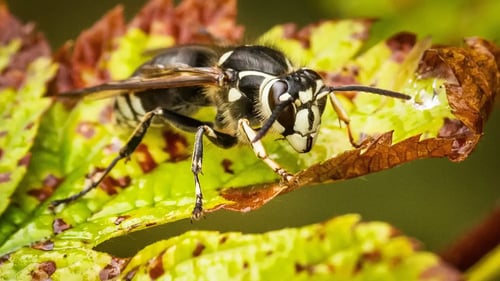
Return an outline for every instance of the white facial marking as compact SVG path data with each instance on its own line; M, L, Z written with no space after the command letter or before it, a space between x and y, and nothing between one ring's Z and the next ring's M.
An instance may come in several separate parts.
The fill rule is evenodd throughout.
M307 147L307 138L300 135L300 134L294 133L296 134L293 134L286 136L286 139L289 143L296 151L301 153L305 151Z
M305 109L304 109L297 111L293 130L303 135L305 135L309 133L310 132L309 127L309 119L308 121L309 110Z
M242 96L241 92L238 89L234 88L230 88L228 95L228 100L229 102L233 102L239 100Z
M300 101L304 104L313 100L313 97L311 89L307 89L306 91L299 91L299 97Z
M321 89L324 85L324 84L323 80L319 79L317 80L316 81L316 88L317 90Z

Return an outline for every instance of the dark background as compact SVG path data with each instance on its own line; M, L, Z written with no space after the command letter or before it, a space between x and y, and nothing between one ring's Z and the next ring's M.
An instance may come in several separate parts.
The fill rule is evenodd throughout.
M444 159L430 159L412 162L390 170L347 181L301 189L275 199L257 211L245 214L222 211L207 215L207 219L191 224L186 220L131 234L105 242L100 248L121 256L129 256L139 249L159 239L169 237L190 229L213 229L223 231L259 232L291 226L300 226L323 221L337 215L349 213L361 213L364 220L379 220L389 222L407 234L423 242L426 248L435 251L441 250L467 229L479 221L497 205L500 197L500 185L497 180L500 170L500 133L499 129L500 115L497 105L485 129L485 135L474 153L466 161L457 164ZM436 43L459 44L464 36L478 35L498 42L497 32L500 28L500 1L493 0L485 1L360 1L247 0L239 2L239 23L246 27L246 40L250 41L277 23L294 22L302 25L322 19L355 17L359 16L382 19L375 25L372 41L380 40L396 32L404 30L416 32L421 36L431 35ZM39 1L12 1L7 1L12 13L24 21L34 21L46 35L55 49L65 41L75 38L82 29L90 27L102 14L119 3L123 3L129 19L146 1L87 0L83 1L49 0Z

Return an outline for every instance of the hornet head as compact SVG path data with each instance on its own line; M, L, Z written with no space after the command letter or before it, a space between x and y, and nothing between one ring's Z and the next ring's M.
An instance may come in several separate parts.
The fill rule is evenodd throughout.
M315 71L307 69L301 69L285 75L281 77L271 78L264 82L261 88L261 94L260 98L263 106L262 112L266 119L255 140L260 139L271 128L283 135L290 144L296 151L301 153L310 151L318 135L322 114L325 108L326 100L329 90L324 87L323 80Z

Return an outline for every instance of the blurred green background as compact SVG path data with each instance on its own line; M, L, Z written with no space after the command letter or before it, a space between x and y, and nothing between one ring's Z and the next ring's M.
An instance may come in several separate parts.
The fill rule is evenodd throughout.
M144 246L162 238L166 238L191 229L210 229L226 231L259 232L291 226L299 226L323 221L333 216L348 213L361 213L365 220L379 220L389 222L407 234L423 242L426 248L435 251L440 251L467 229L479 221L497 205L500 197L500 185L498 177L500 170L500 113L497 105L485 129L485 135L474 153L464 162L456 164L444 159L429 159L410 163L390 170L351 180L328 185L305 188L277 198L257 211L244 214L221 211L208 215L207 219L191 224L186 220L135 233L109 241L100 247L120 256L128 256ZM273 25L286 22L293 22L303 25L322 19L364 17L381 19L375 25L371 42L375 42L403 30L415 32L422 36L432 35L435 43L460 44L463 37L477 35L498 42L500 26L500 0L473 1L469 0L424 1L410 0L349 1L317 0L313 1L293 0L240 0L239 5L239 23L246 27L246 40L250 42ZM76 1L55 0L35 1L9 0L8 4L13 14L25 21L34 21L46 35L55 49L67 40L76 38L81 30L88 27L108 10L119 3L123 3L129 19L146 1L118 0L100 1L96 0Z

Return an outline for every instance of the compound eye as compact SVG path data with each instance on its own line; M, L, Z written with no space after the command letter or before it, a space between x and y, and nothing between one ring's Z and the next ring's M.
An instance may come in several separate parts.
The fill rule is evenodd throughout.
M288 86L286 82L279 80L275 82L274 82L272 86L271 86L269 98L269 103L273 109L277 104L281 103L280 102L280 99L281 95L282 95L288 91Z
M268 99L270 107L272 112L276 106L281 102L280 97L288 91L288 85L285 81L279 80L275 82L271 87ZM285 133L289 133L293 129L295 121L295 108L292 104L285 107L277 119L278 123L285 128Z

